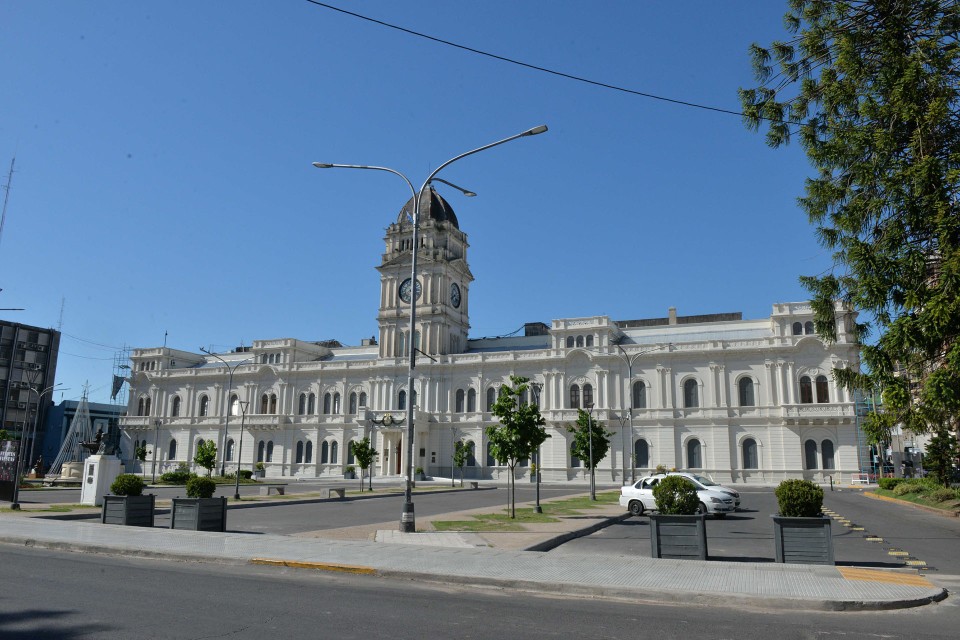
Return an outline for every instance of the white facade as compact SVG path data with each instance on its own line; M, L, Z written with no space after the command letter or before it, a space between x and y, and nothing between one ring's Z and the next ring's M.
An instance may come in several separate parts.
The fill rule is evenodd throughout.
M777 303L768 319L744 320L736 313L682 318L671 309L667 318L620 322L604 316L552 320L552 324L528 323L524 336L469 341L467 241L447 203L434 193L421 218L417 346L431 358L418 357L415 403L414 465L430 475L450 477L454 440L472 441L476 453L466 477L504 479L507 471L488 458L485 427L498 423L488 409L498 387L517 374L543 385L538 399L551 437L541 447L543 481L587 482L586 471L570 457L571 436L565 426L576 421L577 408L593 400L593 416L613 432L609 456L597 467L598 482L618 483L657 467L702 470L722 482L773 482L792 477L839 480L861 470L853 395L834 384L833 367L858 367L858 350L849 331L853 317L840 321L837 343L828 346L812 332L812 311L808 303ZM142 441L151 449L145 468L150 469L155 441L159 473L192 460L200 440L215 439L228 472L236 468L241 421L244 429L240 466L246 470L262 459L268 477L340 476L351 461L349 442L370 435L378 450L375 475L404 475L406 450L407 353L409 349L409 285L411 248L408 204L387 231L386 250L381 259L380 338L352 347L290 339L258 340L250 347L220 355L234 373L215 357L165 348L138 349L133 352L128 415L122 419L125 453Z

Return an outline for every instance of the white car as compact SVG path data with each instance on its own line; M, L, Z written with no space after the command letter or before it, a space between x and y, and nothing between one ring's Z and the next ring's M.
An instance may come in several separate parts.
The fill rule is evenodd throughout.
M653 489L657 483L668 475L674 475L684 477L696 486L699 502L697 513L713 515L717 517L724 517L727 513L734 512L740 503L740 496L737 491L717 484L707 477L685 472L673 472L666 474L659 474L642 478L634 484L622 486L619 504L628 509L632 515L640 515L646 511L656 511L656 504L653 494Z

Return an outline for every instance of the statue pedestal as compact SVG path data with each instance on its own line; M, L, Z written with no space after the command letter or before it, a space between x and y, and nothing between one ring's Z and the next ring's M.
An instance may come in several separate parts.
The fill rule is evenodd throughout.
M100 455L91 455L84 461L82 475L81 504L97 506L102 506L102 496L108 493L111 485L116 477L121 474L121 461L114 456Z

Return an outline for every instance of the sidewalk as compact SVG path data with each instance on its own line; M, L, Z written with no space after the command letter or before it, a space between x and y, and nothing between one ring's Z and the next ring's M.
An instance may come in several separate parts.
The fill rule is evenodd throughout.
M243 564L252 563L364 574L430 582L659 603L679 603L803 610L879 610L918 606L943 599L947 591L914 573L845 567L652 559L647 557L594 555L581 557L561 556L526 550L551 548L561 540L588 534L625 517L620 506L610 505L589 516L563 518L557 523L538 525L533 531L502 533L444 533L432 531L431 521L461 519L465 512L418 519L419 533L405 534L396 531L397 522L288 536L201 532L103 525L97 523L62 521L10 514L0 515L0 543L64 550L181 560Z

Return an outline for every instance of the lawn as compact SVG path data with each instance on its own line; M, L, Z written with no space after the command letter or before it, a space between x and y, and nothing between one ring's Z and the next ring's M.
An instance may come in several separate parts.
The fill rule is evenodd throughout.
M597 493L597 501L590 500L589 496L580 496L541 503L543 513L537 514L532 507L516 508L516 518L509 518L509 511L505 508L489 513L472 516L470 520L448 521L436 521L432 523L435 530L440 531L484 532L497 531L507 532L526 530L524 525L531 524L557 522L559 518L583 515L589 515L589 511L597 507L617 503L619 491Z

